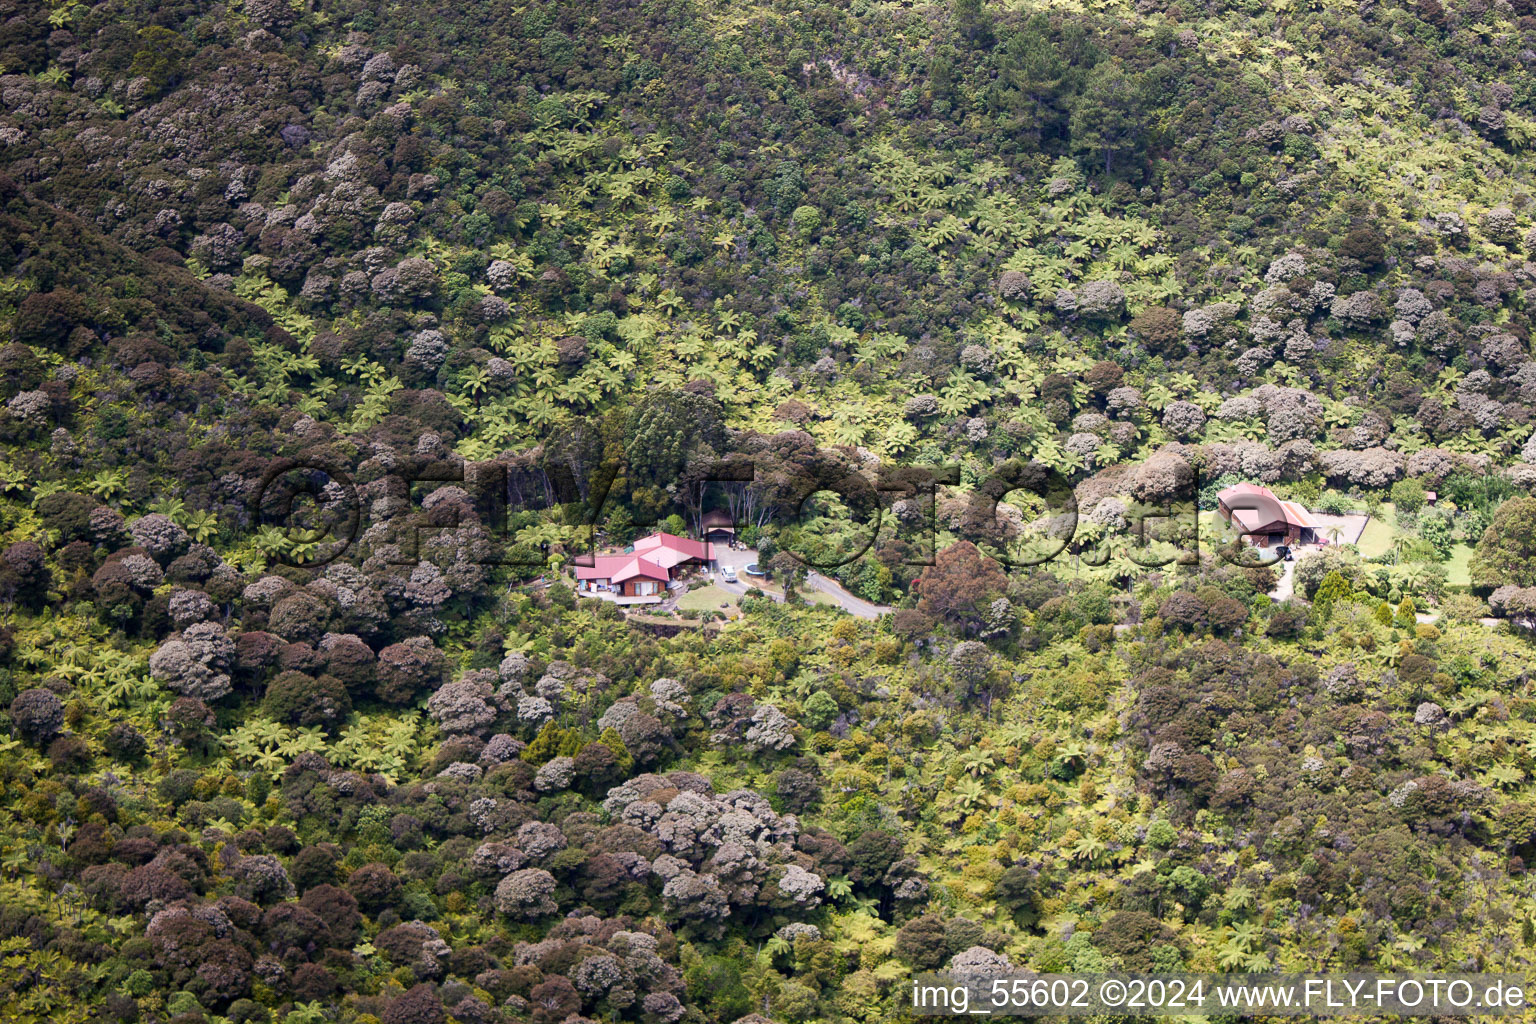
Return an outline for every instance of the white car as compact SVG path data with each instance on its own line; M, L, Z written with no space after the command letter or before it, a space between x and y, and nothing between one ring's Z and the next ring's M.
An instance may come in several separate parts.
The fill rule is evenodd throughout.
M737 582L737 576L736 571L733 566L723 564L720 568L721 577L724 582L733 583Z

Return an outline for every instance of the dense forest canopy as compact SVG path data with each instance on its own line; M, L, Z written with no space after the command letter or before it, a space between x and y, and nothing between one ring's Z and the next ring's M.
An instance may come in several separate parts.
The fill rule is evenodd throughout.
M904 1020L908 979L925 971L1533 971L1529 862L1536 853L1536 498L1536 164L1536 9L1529 0L1193 0L485 2L0 0L0 1005L15 1019L173 1024L805 1024ZM1303 554L1289 562L1234 538L1223 496L1255 484ZM729 524L712 572L649 561L648 535L676 555L708 522ZM662 585L626 604L593 584L598 562Z

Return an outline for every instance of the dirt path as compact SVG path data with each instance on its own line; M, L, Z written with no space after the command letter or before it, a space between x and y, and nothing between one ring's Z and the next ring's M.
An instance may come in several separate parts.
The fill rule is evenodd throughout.
M1415 614L1416 622L1420 624L1434 624L1441 616L1441 612L1435 611L1433 612L1419 612ZM1502 620L1494 617L1483 617L1477 620L1480 624L1488 628L1496 628Z
M1274 588L1269 595L1274 601L1279 602L1288 600L1294 595L1294 581L1296 561L1286 561L1281 563L1283 571Z

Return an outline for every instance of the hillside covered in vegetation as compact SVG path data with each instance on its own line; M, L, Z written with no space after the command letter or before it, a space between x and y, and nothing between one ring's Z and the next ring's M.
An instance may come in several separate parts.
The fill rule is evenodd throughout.
M1536 856L1536 359L1536 9L1529 0L643 2L0 0L0 1007L6 1020L164 1024L863 1024L907 1018L906 979L950 964L1041 971L1536 971L1529 861ZM643 605L594 594L580 568L653 532L694 533L714 510L756 560L740 584L694 572ZM1234 542L1216 496L1254 483L1312 525L1294 562Z

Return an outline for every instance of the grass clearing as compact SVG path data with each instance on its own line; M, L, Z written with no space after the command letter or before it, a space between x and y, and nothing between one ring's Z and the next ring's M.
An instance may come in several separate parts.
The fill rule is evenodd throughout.
M1470 585L1470 574L1469 565L1473 550L1472 546L1462 543L1453 545L1450 556L1445 563L1447 574L1447 585L1454 587L1466 587Z
M682 610L697 611L722 611L733 616L740 613L736 596L711 583L711 585L689 591L678 600L677 607ZM729 608L722 608L722 604L728 604Z
M1383 517L1372 516L1366 525L1357 545L1363 558L1379 558L1389 553L1396 532L1393 526Z

